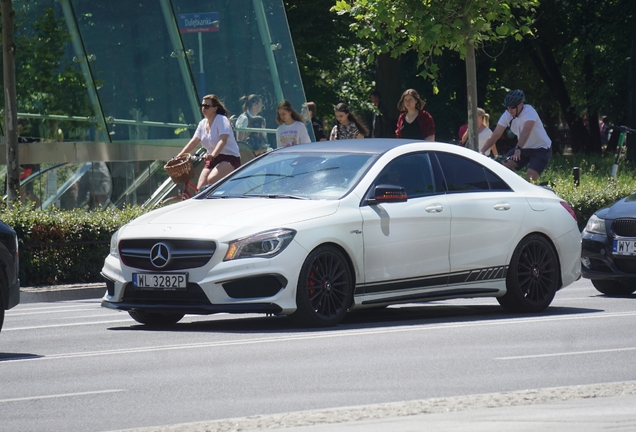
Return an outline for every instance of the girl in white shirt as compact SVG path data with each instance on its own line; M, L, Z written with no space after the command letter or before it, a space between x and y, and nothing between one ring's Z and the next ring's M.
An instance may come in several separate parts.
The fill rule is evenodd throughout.
M478 120L478 140L479 144L477 148L478 152L482 148L488 139L492 135L492 131L489 127L489 120L490 116L481 108L477 108ZM490 156L492 151L492 156L497 156L498 152L495 144L492 147L485 151L485 155ZM461 139L462 146L466 146L465 145L468 139L468 130L466 130Z
M207 184L211 184L222 178L241 165L239 148L234 136L230 122L227 117L227 110L215 94L204 96L201 107L204 118L199 124L194 135L178 156L189 153L200 143L208 151L204 157L206 164L199 177L197 187L198 189Z
M276 135L277 148L281 148L304 143L309 143L310 139L302 116L294 110L290 102L286 100L284 100L278 104L276 121L280 126L277 128Z

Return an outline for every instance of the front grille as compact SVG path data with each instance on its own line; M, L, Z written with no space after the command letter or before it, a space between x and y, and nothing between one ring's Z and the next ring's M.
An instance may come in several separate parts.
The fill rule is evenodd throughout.
M617 268L621 271L627 273L636 273L636 259L632 258L619 258L615 257L614 262Z
M175 290L145 289L136 288L132 283L127 283L124 288L124 294L121 302L128 303L153 304L167 304L177 306L189 306L212 305L200 286L195 283L189 283L186 289Z
M612 230L615 235L625 237L636 237L636 219L616 219L612 224Z
M147 270L158 270L165 271L182 270L196 268L204 266L213 256L216 249L216 245L214 241L192 240L134 239L130 240L122 240L119 245L119 250L120 256L125 265L130 267ZM162 266L155 266L151 260L151 250L158 243L163 243L168 247L170 255L168 262Z

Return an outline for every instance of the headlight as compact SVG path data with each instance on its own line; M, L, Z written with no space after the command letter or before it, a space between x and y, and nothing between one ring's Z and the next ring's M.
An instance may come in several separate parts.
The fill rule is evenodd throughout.
M118 230L111 236L110 245L110 254L114 257L119 258L118 247L118 242L119 230Z
M232 241L229 243L229 247L223 261L226 261L243 258L257 257L262 258L271 258L277 255L281 252L290 244L296 233L296 230L286 229L275 229Z
M597 234L606 235L605 220L600 218L595 215L592 215L587 223L586 227L583 229L589 233Z

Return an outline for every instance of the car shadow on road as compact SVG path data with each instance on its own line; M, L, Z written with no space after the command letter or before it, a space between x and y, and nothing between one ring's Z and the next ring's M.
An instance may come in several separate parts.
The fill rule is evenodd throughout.
M36 354L24 353L6 353L0 352L0 362L12 361L23 360L31 360L44 357Z
M137 325L112 327L108 330L119 331L199 332L243 333L247 334L307 332L349 330L421 325L433 325L490 320L509 320L585 314L603 312L598 309L567 307L551 307L540 313L529 314L511 313L496 305L448 305L429 303L425 304L402 305L383 308L350 311L337 326L322 328L304 328L296 326L291 320L284 316L275 316L253 315L245 316L224 314L205 317L189 322L182 322L168 326Z
M601 298L620 299L636 299L636 293L629 294L625 295L608 295L599 293L599 294L595 296Z

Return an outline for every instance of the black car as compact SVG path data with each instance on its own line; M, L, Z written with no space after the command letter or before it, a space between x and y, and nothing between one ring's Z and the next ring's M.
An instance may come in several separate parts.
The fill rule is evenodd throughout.
M19 304L20 296L19 263L18 256L18 241L17 236L14 230L3 222L0 221L0 331L3 324L5 311Z
M582 253L581 257L582 267L582 276L591 280L596 289L604 294L617 296L628 295L636 291L636 193L618 201L609 207L602 208L592 215L582 233Z

